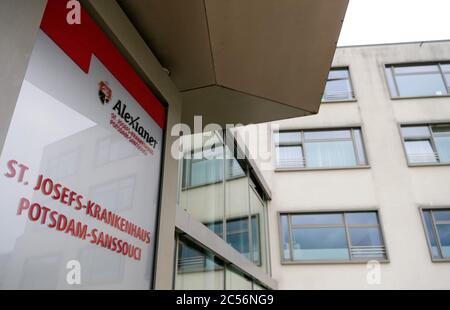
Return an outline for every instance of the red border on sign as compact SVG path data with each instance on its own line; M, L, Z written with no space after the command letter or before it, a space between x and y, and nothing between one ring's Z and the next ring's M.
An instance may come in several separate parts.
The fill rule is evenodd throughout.
M107 36L90 16L84 8L81 8L81 24L74 24L72 25L67 22L67 15L70 10L66 8L67 0L48 0L48 1L41 24L41 29L74 61L85 73L89 72L92 55L94 54L99 60L134 98L155 121L161 128L165 128L165 108L139 76L134 69Z

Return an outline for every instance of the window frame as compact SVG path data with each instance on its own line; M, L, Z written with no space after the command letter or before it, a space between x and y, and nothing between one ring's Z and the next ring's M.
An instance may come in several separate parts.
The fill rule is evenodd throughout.
M357 100L356 92L354 86L351 73L350 66L339 66L335 67L331 67L328 73L328 74L321 100L321 103L339 103L352 102L356 102ZM351 90L350 88L352 98L350 99L346 99L328 100L330 99L325 100L324 98L326 94L325 92L328 81L334 81L337 80L348 80ZM331 71L337 71L340 70L347 70L348 76L348 78L337 78L329 79L329 75Z
M419 209L419 214L424 231L426 241L431 261L437 263L443 263L450 262L450 257L446 258L443 257L441 247L442 247L439 235L436 229L436 224L433 214L432 216L433 211L439 211L450 210L450 206L432 206L434 207L421 206ZM436 239L439 254L442 257L438 258L433 257L432 247L428 233L428 232L424 218L424 211L430 211L431 219L433 227L433 232ZM450 220L449 222L448 224L450 224Z
M361 125L354 125L356 126L342 127L311 128L299 129L277 129L272 132L272 137L273 141L272 145L274 149L273 154L275 154L273 163L275 168L274 172L291 171L304 171L327 170L365 169L370 168L370 162L365 141L365 133ZM341 166L319 167L308 167L307 163L305 145L305 132L315 132L338 131L340 130L346 130L350 132L350 138L340 139L342 138L332 139L311 139L308 141L321 142L350 141L352 142L356 163L356 166ZM283 167L279 165L279 161L277 148L284 146L286 147L293 146L300 146L302 150L303 166ZM276 140L276 135L285 132L300 132L301 136L301 140L297 143L281 143ZM357 164L360 160L355 135L355 130L359 130L361 138L361 145L365 160L365 164Z
M281 211L277 212L278 222L279 250L281 265L289 265L330 264L366 264L370 261L374 260L380 263L389 263L390 261L387 243L384 232L382 220L379 208L370 208L368 209L362 208L360 209L356 209L344 210L340 209L336 210L322 210L295 211L291 210L287 211ZM322 215L327 214L340 214L343 218L343 223L338 225L334 224L329 224L317 225L317 227L344 227L346 235L347 245L348 245L349 259L341 260L337 259L323 260L319 259L309 260L294 260L292 254L292 216L299 215L307 215L310 214L318 214ZM379 230L381 240L383 244L385 258L380 258L375 257L364 259L352 259L351 250L351 245L349 229L355 227L365 227L370 228L377 227ZM378 225L372 224L354 225L356 224L348 225L346 222L346 214L353 213L365 213L368 212L372 212L376 213L378 221ZM288 237L289 243L290 259L284 259L283 238L282 216L286 215L288 216ZM315 225L305 225L305 227L309 226L311 227Z
M450 125L450 121L438 121L434 122L425 122L409 123L399 123L398 126L400 137L402 141L402 145L404 153L408 167L421 167L444 166L450 166L450 162L441 162L439 156L437 148L435 141L435 135L433 132L432 127L438 125L443 125L447 124ZM412 163L410 162L406 147L405 142L410 141L421 141L424 140L429 140L437 162L432 162ZM421 127L427 127L430 132L430 137L421 136L407 137L408 138L403 137L402 128L407 127Z
M447 81L445 77L445 73L443 72L442 65L450 65L450 60L446 59L448 60L428 61L410 62L388 63L383 63L383 69L385 80L385 84L387 88L388 93L391 100L414 99L446 98L450 96L450 85ZM423 66L427 65L437 65L444 85L446 87L447 95L436 95L414 96L400 96L398 85L394 72L391 68L400 67L406 67ZM397 96L394 96L391 90L387 69L390 70L393 82Z

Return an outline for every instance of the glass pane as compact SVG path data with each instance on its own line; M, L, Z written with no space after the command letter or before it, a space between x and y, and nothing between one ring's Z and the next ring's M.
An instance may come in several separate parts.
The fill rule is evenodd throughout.
M446 258L450 258L450 224L437 224L436 226L437 232L438 232L441 245L441 249L443 257Z
M247 175L245 177L226 180L225 185L226 197L225 201L226 205L226 213L227 233L226 240L231 246L250 260L251 260L250 233L250 219L249 182ZM227 159L234 159L234 156L227 146L226 151ZM246 168L242 166L242 170L246 171Z
M178 244L178 258L175 283L175 288L178 290L219 290L224 289L224 263L211 252L186 239L181 238Z
M293 229L293 260L348 260L349 258L348 247L346 237L345 228L299 228Z
M357 151L358 157L358 165L367 165L367 161L365 153L362 139L361 132L359 129L355 129L354 131L354 135L355 143Z
M377 213L375 212L356 212L354 213L346 213L346 223L349 225L376 225L378 224L378 220Z
M277 164L279 168L294 168L298 167L300 168L304 167L303 150L301 146L284 146L276 148L277 154Z
M330 80L326 82L326 83L323 100L325 101L342 100L350 100L354 98L353 95L350 81L346 79L344 80Z
M450 221L450 210L443 210L439 211L437 210L433 210L433 214L435 221Z
M437 136L436 138L435 136L435 142L440 162L445 163L449 163L450 161L450 136L445 137L441 137Z
M442 71L448 73L450 73L450 64L441 64Z
M434 96L438 96L447 95L447 91L444 84L442 77L440 73L433 74L426 74L408 75L404 75L396 76L396 79L400 94L400 96L405 97Z
M334 142L309 142L305 144L306 161L308 166L313 168L318 167L347 167L356 166L356 158L354 149L352 141L338 141Z
M407 74L422 73L426 73L435 72L433 73L439 72L439 70L438 65L420 65L418 66L399 66L394 68L395 73L398 74Z
M253 290L265 290L267 289L262 286L256 283L253 283Z
M252 235L252 246L253 262L260 267L265 271L267 270L267 245L265 220L266 212L266 208L252 188L250 188L250 201L251 213Z
M340 78L340 79L344 78L348 78L349 76L349 74L348 69L331 69L329 73L328 79L336 79Z
M294 215L291 217L292 223L292 225L343 225L343 218L342 214L334 213L332 214L310 214L298 215Z
M192 155L188 152L184 161L183 174L183 189L180 194L180 206L194 218L202 223L220 236L222 236L222 223L224 215L224 170L225 162L223 157L224 149L220 142L221 138L219 133L206 133L199 137L187 136L183 137L183 146L187 149L201 149Z
M387 81L390 91L392 97L397 97L398 95L394 79L392 73L391 67L386 67L386 69L385 69Z
M432 129L433 133L438 134L450 134L450 124L440 124L438 125L432 125Z
M401 129L402 135L404 138L415 137L429 137L430 135L429 127L427 126L409 126L405 127L402 127Z
M282 215L281 218L281 223L282 243L282 251L283 259L285 260L289 260L291 259L290 252L289 233L288 216L286 215Z
M349 229L350 238L352 246L378 246L382 245L382 243L380 233L378 228L353 227Z
M301 141L301 132L297 131L298 132L292 131L294 132L284 132L276 133L275 136L275 142L278 143L282 144L285 143L300 143Z
M226 275L226 290L252 290L252 282L249 278L244 276L243 273L239 272L239 271L232 267L228 268L227 266Z
M431 249L432 253L433 258L439 258L440 256L438 247L432 221L431 216L429 211L423 211L423 216L427 233L427 235Z
M408 157L408 161L411 163L433 163L437 162L437 160L429 140L422 140L418 141L405 141L405 147Z
M333 139L351 139L351 135L350 130L332 130L328 131L307 131L304 133L306 141L307 140L312 140Z
M447 87L450 87L450 73L445 73L444 75Z

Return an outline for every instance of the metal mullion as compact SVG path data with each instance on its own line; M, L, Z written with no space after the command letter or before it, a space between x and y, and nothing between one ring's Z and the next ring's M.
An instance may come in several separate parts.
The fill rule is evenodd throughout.
M436 223L434 217L433 210L429 210L431 217L433 229L433 233L434 232L438 247L438 251L440 256L440 258L444 258L444 256L442 252L442 247L439 235L437 231ZM431 239L430 242L430 248L432 249L431 243Z
M294 261L293 252L293 247L292 230L291 216L292 217L289 213L287 216L288 222L288 238L289 242L290 260L293 261ZM283 249L284 251L284 246ZM284 257L284 252L283 255Z
M430 134L429 136L420 136L408 137L404 137L404 140L407 141L415 141L426 140L430 140L432 138Z
M307 139L308 142L328 142L345 141L351 141L352 139L352 137L348 138L337 138L321 139Z
M430 124L428 125L430 133L431 134L430 139L433 150L434 151L437 162L439 163L441 162L437 149L437 145L436 147L435 141L434 134L432 130L432 125Z
M347 224L348 227L353 228L378 228L381 226L378 224Z
M446 88L446 92L448 96L449 93L449 86L446 80L445 75L442 69L441 64L442 63L438 63L438 65L439 71L443 80L444 84Z
M290 225L294 228L337 228L344 227L344 224L292 224Z
M350 129L350 130L353 146L354 152L356 160L356 165L359 166L360 164L360 160L359 155L357 150L357 146L355 141L354 128Z
M250 259L253 264L255 263L254 259L253 238L252 220L251 213L252 212L251 207L251 197L252 185L252 181L250 177L250 172L248 166L247 169L248 175L247 179L248 201L247 199L248 207L248 223L247 227L248 227L249 248L250 254L249 252Z
M307 162L306 155L306 151L305 142L306 144L304 132L302 129L301 134L301 147L303 158L303 167L306 168L308 167Z
M352 246L349 232L346 219L346 213L344 212L343 214L342 212L343 222L345 229L347 241L348 250L349 258L350 260L354 260L353 259L351 251Z
M396 78L396 74L394 68L394 66L392 65L388 68L390 68L392 77L396 91L397 95L397 97L401 97L401 96L398 85Z

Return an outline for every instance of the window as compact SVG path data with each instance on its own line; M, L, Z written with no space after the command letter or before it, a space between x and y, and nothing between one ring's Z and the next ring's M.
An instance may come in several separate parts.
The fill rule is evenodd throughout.
M443 259L450 259L450 209L424 209L422 212L423 220L425 227L429 246L432 258L436 260Z
M347 167L366 166L367 162L362 139L361 129L353 129L320 130L300 131L282 131L275 135L275 139L278 168L334 168Z
M261 252L259 247L260 243L259 239L261 226L260 220L257 215L252 216L250 226L249 223L249 218L247 217L232 219L227 219L227 223L226 232L227 236L226 240L231 246L246 257L251 260L257 265L261 265ZM223 223L220 222L205 225L214 232L223 239ZM252 246L250 246L250 234L249 225L252 229ZM251 257L252 253L254 257Z
M401 127L401 133L403 138L405 149L409 164L441 164L450 163L450 124L435 124L431 125L406 125Z
M353 89L348 68L334 68L330 70L328 78L326 84L324 94L322 100L323 102L342 101L354 100L355 98Z
M281 214L280 218L282 250L282 259L285 262L330 261L365 261L373 259L386 260L387 258L386 252L379 222L377 211L364 211L366 212L321 213Z
M391 94L391 96L395 98L406 97L416 97L445 96L449 94L450 70L450 65L445 63L432 63L428 64L402 65L387 65L385 70L386 70L387 79Z

